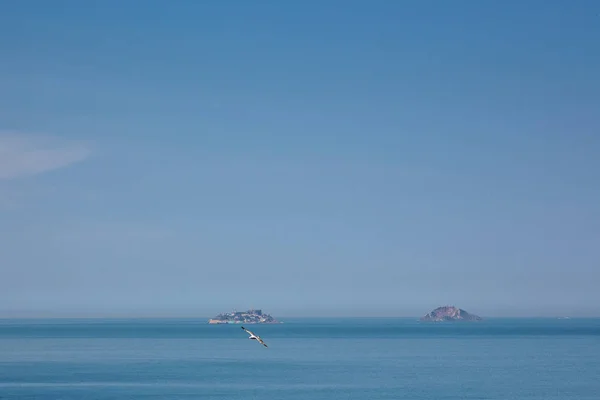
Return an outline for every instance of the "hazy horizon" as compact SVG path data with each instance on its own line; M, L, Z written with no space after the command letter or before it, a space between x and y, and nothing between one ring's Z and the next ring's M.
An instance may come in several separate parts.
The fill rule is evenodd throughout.
M0 310L0 319L26 319L97 318L188 318L209 319L220 313L234 310L245 311L250 308L237 307L217 309L212 312L206 311L178 310L139 310L135 311L117 310L69 311L68 310L54 311L28 310ZM277 319L282 320L286 318L356 318L370 317L391 318L418 318L432 311L439 306L428 309L418 310L399 310L395 311L388 307L370 310L361 309L357 310L345 309L315 309L309 310L287 309L268 309L262 308L263 312L270 314ZM496 308L488 310L458 306L456 307L484 318L558 318L562 317L577 318L600 318L600 311L597 307L591 306L576 310L562 307L549 307L545 310L511 309ZM440 306L454 304L444 304Z
M274 315L423 315L439 305L452 304L478 315L600 315L600 78L600 21L597 1L415 2L374 2L350 0L340 7L331 2L199 2L189 0L145 3L105 1L91 7L77 0L4 2L0 8L0 157L0 315L61 315L78 313L212 315L229 309L259 307Z

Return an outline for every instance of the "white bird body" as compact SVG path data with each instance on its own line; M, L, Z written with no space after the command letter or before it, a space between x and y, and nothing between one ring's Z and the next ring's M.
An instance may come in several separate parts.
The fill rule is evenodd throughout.
M264 342L261 337L255 334L251 331L247 329L242 326L241 328L249 334L249 339L253 340L257 340L260 343L265 347L268 347Z

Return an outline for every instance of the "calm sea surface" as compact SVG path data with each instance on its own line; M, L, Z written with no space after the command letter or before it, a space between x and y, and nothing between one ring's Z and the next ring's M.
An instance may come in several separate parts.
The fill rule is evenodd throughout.
M287 320L282 325L248 325L270 345L267 349L250 340L238 325L207 325L205 320L0 320L0 399L65 399L242 399L313 400L336 399L497 399L544 400L561 399L600 400L600 319L551 319L517 320L501 319L472 323L421 323L412 319L385 319Z

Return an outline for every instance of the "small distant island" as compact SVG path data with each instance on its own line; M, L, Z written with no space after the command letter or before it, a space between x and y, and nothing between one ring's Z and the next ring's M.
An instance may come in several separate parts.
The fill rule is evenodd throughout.
M446 321L480 321L483 319L477 315L471 314L464 310L453 306L443 306L435 309L421 318L421 321L439 322Z
M262 310L251 309L251 310L239 312L234 310L233 312L227 313L222 313L213 318L209 319L208 324L269 324L282 323L270 315L262 312Z

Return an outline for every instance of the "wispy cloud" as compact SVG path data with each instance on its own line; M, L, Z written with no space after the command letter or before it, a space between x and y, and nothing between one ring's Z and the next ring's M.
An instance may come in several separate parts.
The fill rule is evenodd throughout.
M55 239L65 243L78 243L80 244L84 242L100 244L104 243L117 244L124 244L131 245L132 241L151 241L167 239L172 237L174 232L166 228L145 223L138 222L118 221L109 222L103 221L83 221L79 220L75 222L65 222L59 227L51 227L47 234L51 234Z
M56 137L12 132L0 132L0 180L8 180L26 177L65 167L84 160L89 156L89 149L82 144L66 141Z
M0 187L0 211L9 210L16 208L18 206L20 198L20 194L16 191L9 188Z

